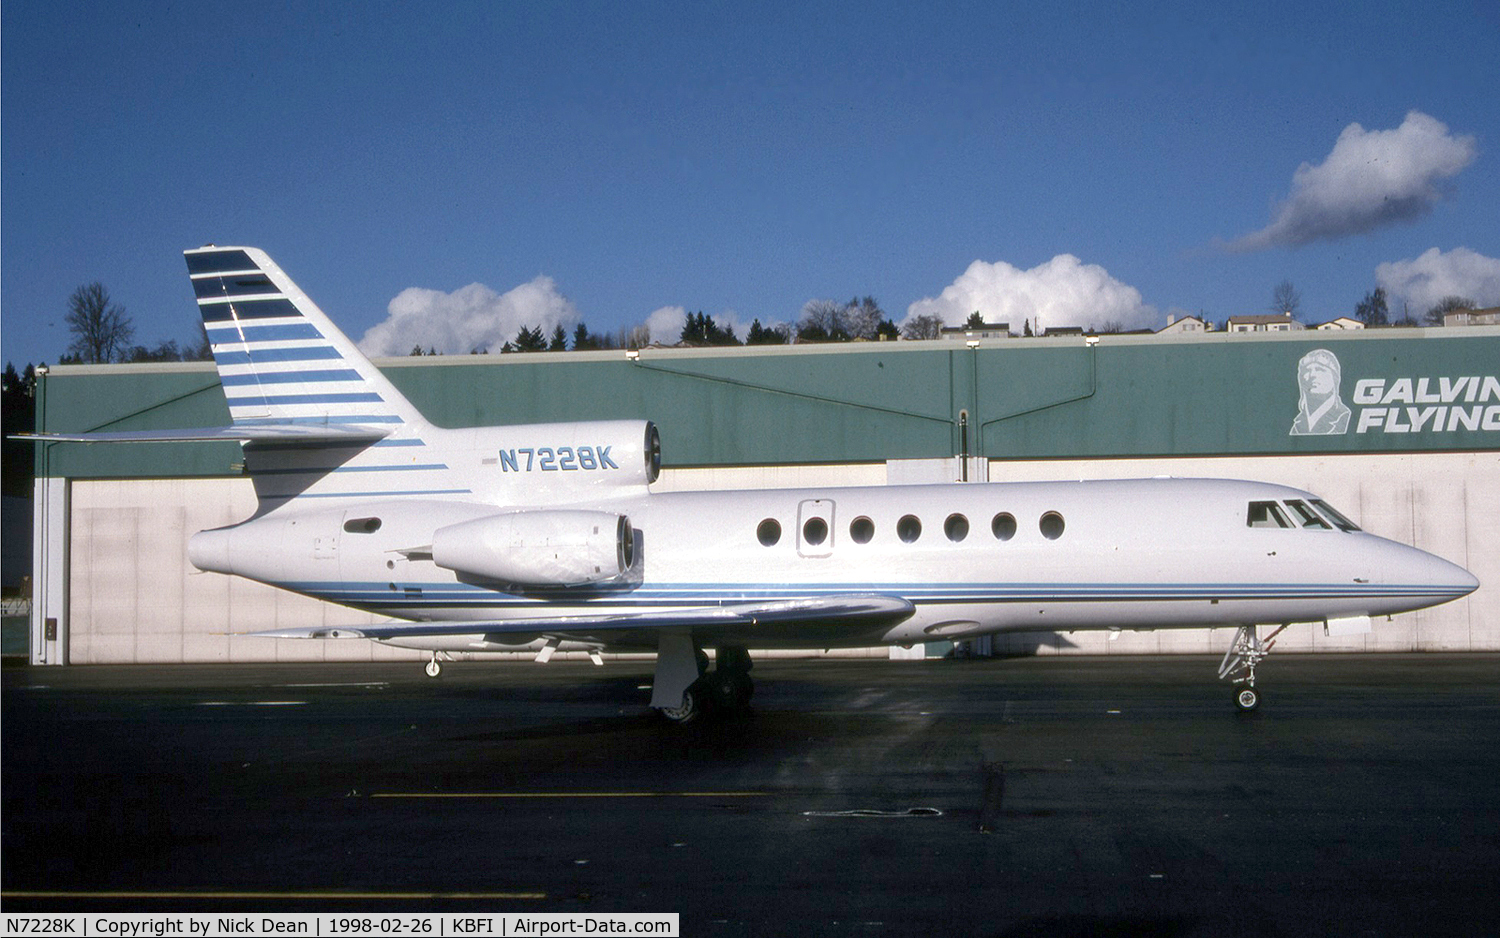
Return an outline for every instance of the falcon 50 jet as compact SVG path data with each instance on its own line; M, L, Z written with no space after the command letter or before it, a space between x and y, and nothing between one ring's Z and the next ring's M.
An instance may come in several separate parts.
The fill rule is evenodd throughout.
M1335 634L1370 630L1370 619L1462 598L1479 585L1469 572L1432 554L1366 533L1313 493L1255 481L1170 479L652 493L662 463L658 432L648 421L605 421L452 429L430 425L263 251L254 248L207 246L184 254L232 418L228 428L48 436L75 441L241 440L259 507L244 523L194 534L188 550L193 565L390 617L381 624L254 633L278 638L363 639L431 652L429 675L452 653L533 649L544 662L558 649L656 652L651 705L672 722L689 722L714 708L743 708L753 694L749 649L897 645L1011 632L1238 626L1220 669L1242 710L1259 705L1254 670L1274 639L1257 629L1312 622Z

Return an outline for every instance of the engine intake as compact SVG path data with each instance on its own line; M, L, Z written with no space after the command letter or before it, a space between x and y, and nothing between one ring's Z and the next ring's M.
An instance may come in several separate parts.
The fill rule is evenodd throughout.
M437 565L460 573L511 584L534 586L577 586L605 582L622 576L635 564L634 532L627 516L591 510L547 510L512 513L485 517L440 528L433 535L432 558Z

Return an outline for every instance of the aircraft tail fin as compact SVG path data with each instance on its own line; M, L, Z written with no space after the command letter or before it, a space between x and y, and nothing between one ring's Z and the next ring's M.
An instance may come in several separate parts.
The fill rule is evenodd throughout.
M208 246L184 252L186 263L235 427L274 425L354 426L392 430L401 424L424 425L419 413L265 252L255 248Z
M186 262L233 422L227 433L245 441L245 463L263 513L302 497L316 499L419 498L473 494L465 481L454 477L446 454L431 444L440 434L265 252L255 248L209 246L184 252Z

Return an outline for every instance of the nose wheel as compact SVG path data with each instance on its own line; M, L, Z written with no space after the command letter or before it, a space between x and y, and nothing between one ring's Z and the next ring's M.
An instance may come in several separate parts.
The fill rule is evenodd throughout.
M1257 636L1257 625L1240 626L1219 668L1220 680L1229 680L1235 685L1233 700L1239 712L1246 713L1256 710L1261 703L1261 695L1255 686L1255 667L1270 653L1276 638L1288 625L1282 624L1263 640Z

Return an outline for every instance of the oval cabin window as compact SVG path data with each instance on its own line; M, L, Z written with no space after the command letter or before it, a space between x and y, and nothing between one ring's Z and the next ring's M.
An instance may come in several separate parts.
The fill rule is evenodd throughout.
M773 546L778 543L781 535L781 526L775 519L764 519L757 528L757 538L762 545L768 547Z

